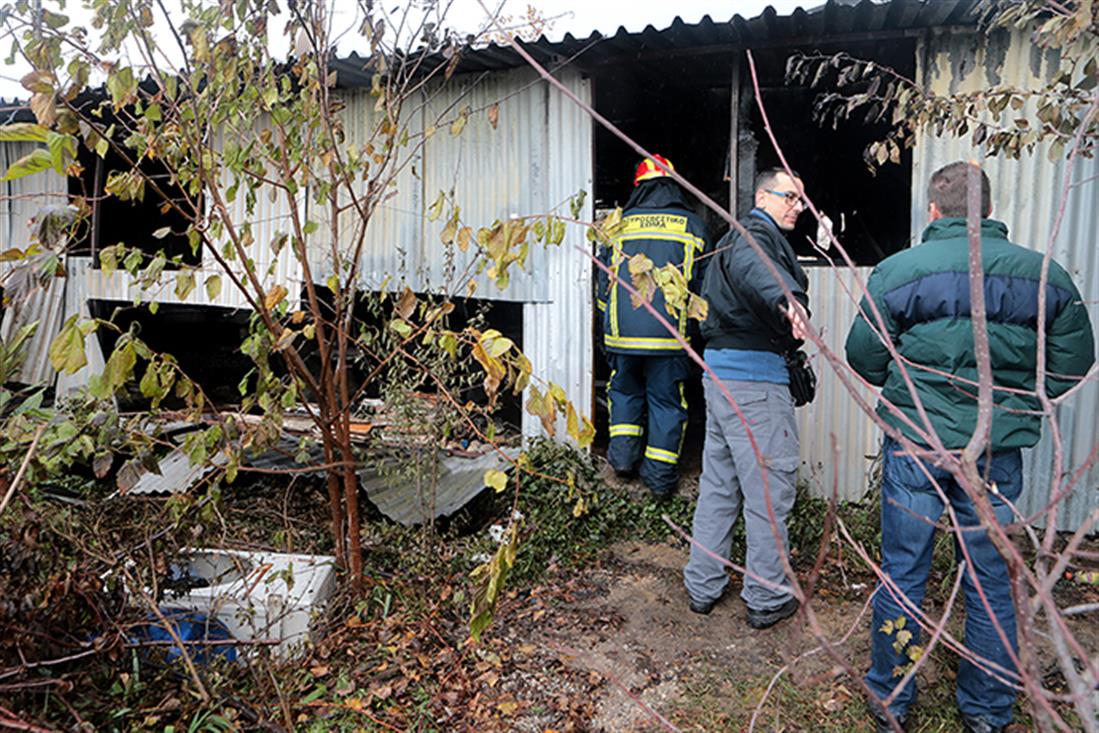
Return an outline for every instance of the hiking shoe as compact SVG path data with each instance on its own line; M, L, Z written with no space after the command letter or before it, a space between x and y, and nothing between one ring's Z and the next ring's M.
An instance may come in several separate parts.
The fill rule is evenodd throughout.
M768 628L793 615L798 611L800 604L796 598L792 598L777 608L766 610L757 610L749 607L747 614L748 623L751 628L759 630Z
M961 713L961 717L964 728L967 733L1004 733L1006 730L1006 726L993 725L981 717Z
M689 596L689 609L694 613L701 615L706 615L710 614L716 604L724 597L727 587L725 588L717 598L706 601L702 601Z
M894 729L890 724L881 710L875 703L867 702L867 710L875 722L875 733L894 733ZM902 731L906 731L906 722L904 716L895 715L894 718L899 725Z
M612 466L611 467L616 477L623 479L635 479L640 475L637 466L622 467Z

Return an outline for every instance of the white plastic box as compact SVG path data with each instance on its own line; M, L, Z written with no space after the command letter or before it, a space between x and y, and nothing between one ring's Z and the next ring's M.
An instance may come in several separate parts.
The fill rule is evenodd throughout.
M319 555L301 555L199 548L188 552L188 561L173 568L178 587L165 589L160 604L161 609L202 613L224 625L236 640L270 642L271 653L286 660L302 652L310 642L310 627L335 589L335 557ZM248 654L250 648L242 646L237 653Z

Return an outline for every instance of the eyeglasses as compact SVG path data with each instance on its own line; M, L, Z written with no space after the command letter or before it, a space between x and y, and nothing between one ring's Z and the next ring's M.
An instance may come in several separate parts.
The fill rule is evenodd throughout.
M790 206L794 206L802 202L801 195L795 191L779 191L768 189L764 189L765 192L778 196L784 199L785 203Z

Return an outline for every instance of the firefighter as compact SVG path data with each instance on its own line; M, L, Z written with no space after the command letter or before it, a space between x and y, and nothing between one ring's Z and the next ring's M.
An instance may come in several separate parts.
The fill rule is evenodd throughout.
M641 162L636 171L633 191L624 209L622 224L611 245L600 252L600 260L618 276L613 278L600 268L597 306L604 312L604 346L611 372L608 390L610 415L608 461L618 475L629 476L639 469L641 479L657 498L673 495L678 481L678 464L687 422L684 382L689 373L689 360L679 342L645 307L634 307L630 292L620 283L633 283L628 267L630 256L644 254L657 269L671 263L683 273L694 293L699 279L697 259L705 247L703 222L689 209L684 190L669 176L673 164L658 154ZM687 325L686 312L674 316L666 308L663 293L657 287L651 305L684 337Z

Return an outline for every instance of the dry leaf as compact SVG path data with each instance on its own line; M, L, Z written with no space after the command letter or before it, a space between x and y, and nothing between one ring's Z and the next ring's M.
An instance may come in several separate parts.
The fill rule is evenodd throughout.
M268 311L274 308L288 295L288 290L280 284L276 284L267 292L264 302L265 307Z

